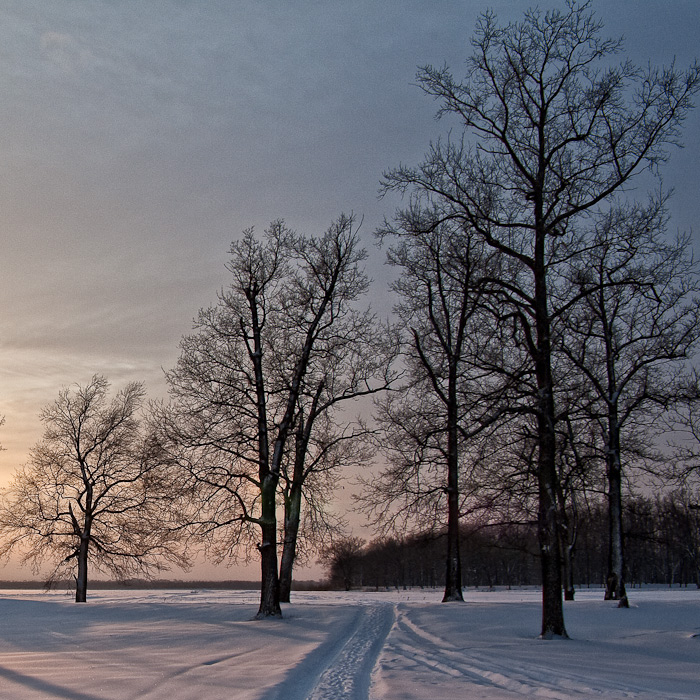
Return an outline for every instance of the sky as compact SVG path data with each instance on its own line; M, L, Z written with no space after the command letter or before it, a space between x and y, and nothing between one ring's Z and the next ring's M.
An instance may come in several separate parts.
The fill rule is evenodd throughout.
M347 0L343 3L318 0L148 0L6 0L0 4L0 414L6 417L0 432L0 487L6 483L43 431L37 414L67 384L86 383L95 372L105 375L116 388L131 380L145 381L150 398L165 396L163 372L177 361L179 339L190 331L198 309L215 303L217 291L227 284L226 260L230 244L250 225L261 231L278 217L300 233L319 234L342 212L363 217L362 234L371 253L367 267L375 281L371 301L381 314L390 310L382 251L374 249L372 232L401 202L378 198L379 178L391 166L419 163L431 140L445 133L447 125L434 119L436 106L415 84L417 66L447 64L459 76L478 14L491 7L503 21L519 19L532 2L464 0ZM605 25L604 34L625 37L625 56L637 63L689 65L700 53L700 14L698 0L592 0L591 5ZM671 228L698 233L700 216L700 110L686 120L683 150L674 151L663 181L676 192L671 204ZM541 9L564 6L562 1L542 0Z

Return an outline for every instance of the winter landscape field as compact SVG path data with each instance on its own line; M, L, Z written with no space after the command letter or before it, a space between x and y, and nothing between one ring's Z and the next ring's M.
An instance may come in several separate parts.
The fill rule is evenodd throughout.
M167 590L94 592L86 604L76 604L66 592L0 591L0 698L19 700L63 698L74 700L210 700L364 698L407 700L549 698L657 698L683 700L700 697L700 590L631 590L632 608L623 611L602 600L601 590L583 590L564 608L570 640L537 640L541 607L537 590L468 591L465 604L440 604L440 590L335 593L297 592L281 619L256 621L257 593L251 591Z

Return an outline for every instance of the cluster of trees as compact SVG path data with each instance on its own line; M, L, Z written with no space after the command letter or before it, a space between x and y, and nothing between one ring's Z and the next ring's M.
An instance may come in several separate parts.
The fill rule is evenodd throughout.
M388 466L365 496L365 507L385 528L416 521L435 522L447 511L446 600L460 598L459 519L520 521L523 513L535 512L543 598L541 637L566 636L561 594L575 537L575 512L582 495L595 490L607 493L610 553L607 596L626 604L622 526L622 488L631 460L651 459L655 429L680 398L698 394L688 368L698 344L698 271L686 238L667 235L664 190L639 203L624 197L634 181L653 183L699 87L700 66L683 71L613 63L621 43L601 38L601 26L587 5L569 1L563 10L527 12L523 21L502 27L489 12L479 21L463 79L455 78L448 68L423 67L418 82L454 127L448 138L433 143L423 163L386 172L383 190L403 194L409 201L378 233L389 244L389 261L398 267L398 313L404 328L407 381L385 400L378 418L387 435Z
M47 558L58 562L51 578L57 579L77 561L76 602L86 601L88 554L96 567L120 578L148 573L173 562L186 567L192 547L203 546L215 562L260 555L261 566L260 617L281 615L280 603L289 600L294 562L309 554L308 546L343 526L329 508L338 470L362 463L369 458L369 446L361 444L371 430L344 408L348 403L384 391L395 377L396 339L361 302L370 284L361 267L365 258L352 217L340 216L322 236L300 236L277 220L259 237L250 229L231 246L229 265L232 281L214 306L200 311L193 334L182 339L178 364L166 374L171 401L151 404L142 412L143 387L130 384L109 403L107 380L96 375L88 385L66 389L41 415L46 427L42 441L32 450L28 464L18 471L0 503L0 555L22 548L25 558L37 566Z
M624 504L623 513L627 577L629 585L659 584L700 587L700 495L678 490L664 495L631 497ZM341 538L325 549L321 558L327 569L327 584L336 589L370 588L375 589L417 587L444 587L446 540L445 533L429 531L413 535L380 537L368 543L357 537ZM459 540L461 556L462 587L527 586L540 584L536 522L527 523L495 523L481 527L472 523L460 526ZM579 587L605 587L608 568L606 503L600 500L588 504L577 525L577 545L572 559L571 576Z
M370 284L361 267L367 253L360 247L353 217L340 216L321 237L298 236L279 221L272 224L261 241L251 230L232 246L229 267L233 281L216 306L200 312L196 333L182 340L180 360L167 377L173 401L156 412L154 425L164 448L178 468L187 497L181 516L192 535L209 543L209 553L218 560L259 552L261 563L261 589L260 616L281 615L280 602L288 599L298 544L336 527L327 506L338 468L363 461L366 452L356 445L370 430L343 408L351 401L380 392L391 384L397 347L391 336L360 303ZM306 537L302 537L302 507L305 512Z
M632 464L657 465L661 427L683 425L685 439L665 448L693 473L698 382L689 369L700 338L699 276L687 236L668 236L664 189L639 203L624 197L635 177L653 184L700 85L699 66L683 71L613 63L621 42L601 38L601 27L587 5L569 0L563 10L526 12L523 21L502 27L490 12L479 21L463 80L444 68L421 68L417 80L453 127L449 137L433 143L423 163L386 172L381 190L404 195L406 204L376 232L397 272L395 326L379 323L363 301L370 288L354 217L340 216L322 236L301 236L277 220L260 236L250 229L229 250L231 281L213 306L200 312L193 333L182 340L180 359L167 376L171 400L151 406L140 422L134 417L140 389L132 388L107 405L103 378L66 393L43 415L47 433L5 495L0 521L6 552L28 541L33 562L55 547L64 567L90 550L109 569L144 567L157 560L184 562L189 544L203 542L215 560L259 556L261 565L260 617L280 615L280 602L288 599L294 561L309 554L309 548L343 529L328 507L340 468L360 464L382 449L386 464L378 477L367 477L361 505L380 528L426 527L445 536L445 600L462 600L461 526L467 521L483 524L535 522L543 597L542 637L566 636L561 592L570 580L581 503L593 493L606 493L610 545L606 595L626 603L621 494ZM373 422L351 416L353 402L373 395L377 408Z

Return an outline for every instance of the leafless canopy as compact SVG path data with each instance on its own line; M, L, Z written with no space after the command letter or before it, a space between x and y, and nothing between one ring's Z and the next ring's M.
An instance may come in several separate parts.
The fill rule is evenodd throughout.
M43 438L32 448L28 463L19 469L3 495L0 511L0 534L4 556L18 548L26 560L36 567L46 560L54 563L50 580L74 572L78 585L77 600L85 600L88 560L96 569L121 579L165 568L168 562L186 565L175 536L168 526L167 515L173 494L169 490L167 467L157 446L142 430L138 415L144 396L143 384L130 383L108 400L109 384L104 377L94 376L87 385L62 389L57 399L42 411L41 419L45 426Z
M424 91L439 102L439 115L457 121L463 134L434 143L420 166L395 168L384 176L383 190L410 194L410 209L421 210L437 224L458 224L512 263L501 267L517 271L492 280L492 293L504 307L501 322L512 326L514 345L527 351L531 370L524 376L532 391L521 393L536 419L537 468L539 507L538 522L543 581L543 636L566 635L561 602L561 574L556 499L559 488L556 464L557 418L553 336L558 318L576 299L552 294L553 280L585 244L584 231L595 214L608 205L610 198L645 168L654 172L667 156L668 147L678 142L680 126L700 85L700 68L697 64L684 71L652 68L640 69L626 62L614 66L613 57L621 51L621 41L601 38L601 26L587 4L568 0L563 8L545 12L530 9L521 22L500 26L492 12L484 14L478 22L464 78L456 79L447 67L426 66L417 76Z
M189 520L197 534L210 536L212 551L221 560L260 551L262 568L261 615L279 615L277 560L277 509L282 490L286 505L303 492L314 516L323 516L322 499L347 450L342 445L366 430L335 410L344 402L380 391L391 379L390 365L394 350L388 334L376 323L372 313L357 306L369 283L361 267L366 255L360 244L353 217L340 216L320 238L297 235L279 221L272 223L262 238L249 229L231 248L231 285L220 294L219 304L199 312L195 333L183 339L178 364L167 376L173 402L160 421L193 493ZM293 513L285 512L285 544ZM293 509L298 516L300 500Z

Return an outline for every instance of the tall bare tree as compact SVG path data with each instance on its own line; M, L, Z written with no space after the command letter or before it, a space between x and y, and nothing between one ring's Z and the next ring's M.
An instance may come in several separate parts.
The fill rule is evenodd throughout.
M261 241L250 229L231 248L231 285L221 293L217 306L200 311L195 333L183 339L177 366L167 374L173 405L164 425L198 498L199 511L191 516L200 533L214 534L216 551L221 559L249 550L259 531L258 548L261 560L261 588L260 617L281 615L278 564L278 510L280 492L287 487L287 521L297 524L303 482L326 467L308 458L312 429L319 416L328 415L341 401L375 391L385 380L386 356L369 312L358 310L356 303L370 284L361 267L367 253L360 247L353 217L340 216L320 238L295 235L280 221L272 223ZM362 349L375 345L372 356Z
M589 252L576 272L576 284L584 291L581 303L567 315L567 331L562 349L584 375L596 399L591 408L605 446L607 491L609 519L609 572L607 578L606 599L618 600L621 607L628 607L624 576L624 550L622 517L623 463L623 432L627 433L627 444L646 442L657 432L659 411L675 403L685 392L684 368L695 353L700 339L700 269L692 257L688 236L669 237L666 233L664 199L654 199L646 206L628 205L613 209L599 218Z
M390 241L387 261L400 269L400 276L392 285L398 299L395 309L405 332L403 355L407 381L381 404L378 418L384 429L383 445L389 461L379 478L368 482L361 500L366 508L384 526L411 521L445 530L447 544L444 601L462 601L461 559L459 550L460 524L468 490L461 481L474 466L476 438L493 426L499 414L500 378L493 382L493 339L491 311L484 308L485 289L496 272L493 259L497 257L482 240L457 227L443 222L436 226L421 211L406 211L378 232L382 239Z
M138 415L144 396L143 384L131 382L108 401L109 384L104 377L94 376L88 384L61 390L58 399L43 410L41 419L45 426L43 438L32 448L28 463L17 471L10 486L4 490L0 510L0 553L7 555L15 549L23 551L24 559L38 567L46 559L56 562L50 580L75 570L76 602L85 602L88 584L88 563L121 579L166 568L167 561L186 566L175 532L168 527L167 516L173 495L170 487L168 467L156 443L143 433Z
M417 204L425 202L444 220L462 221L494 249L523 266L524 273L515 279L500 279L501 293L511 303L516 330L529 354L536 385L530 402L537 415L537 476L539 487L539 533L543 588L542 637L566 636L561 595L561 570L557 512L556 421L552 361L552 326L559 312L550 294L550 280L563 246L574 242L578 224L639 172L664 160L667 146L677 141L679 128L700 82L700 68L696 65L683 73L672 69L639 69L626 62L615 68L610 59L621 50L621 41L601 39L601 26L587 4L568 0L564 8L545 12L530 10L520 22L501 27L491 12L480 17L463 81L454 78L448 68L423 68L417 77L424 91L440 102L439 115L458 119L464 128L464 139L434 143L424 163L417 168L401 167L385 175L384 189L412 193Z

